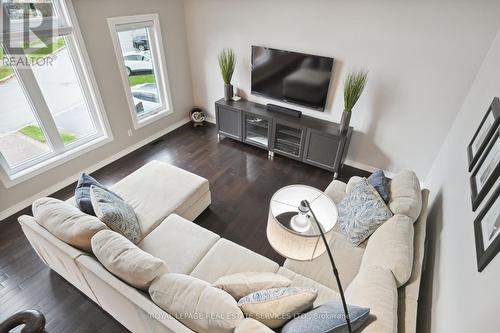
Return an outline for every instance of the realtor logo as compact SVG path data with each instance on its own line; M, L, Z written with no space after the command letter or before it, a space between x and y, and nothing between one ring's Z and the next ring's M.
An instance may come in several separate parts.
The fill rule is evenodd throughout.
M7 64L18 66L49 65L53 62L54 40L56 29L57 16L52 1L48 0L1 0L1 23L2 31L0 39L5 52L2 61L3 65Z

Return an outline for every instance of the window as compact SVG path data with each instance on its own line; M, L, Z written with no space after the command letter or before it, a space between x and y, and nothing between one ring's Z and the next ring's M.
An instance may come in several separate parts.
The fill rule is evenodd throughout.
M1 4L0 13L3 17L0 50L0 175L7 188L42 171L110 140L105 120L99 110L100 103L85 64L79 34L74 22L70 22L70 16L63 0L14 1L10 0L0 0Z
M108 21L117 58L121 71L122 78L134 126L137 129L171 113L171 102L160 31L158 15L144 15L110 18Z

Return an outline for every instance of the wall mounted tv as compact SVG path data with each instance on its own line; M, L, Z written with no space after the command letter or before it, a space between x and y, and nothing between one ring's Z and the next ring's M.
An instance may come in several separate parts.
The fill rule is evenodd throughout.
M305 54L257 46L252 46L252 82L251 86L252 94L259 95L282 101L299 105L314 109L320 111L324 111L334 62L333 58Z

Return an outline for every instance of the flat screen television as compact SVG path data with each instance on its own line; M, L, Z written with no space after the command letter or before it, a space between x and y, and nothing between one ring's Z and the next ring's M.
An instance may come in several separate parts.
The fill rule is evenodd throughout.
M320 111L324 111L330 83L334 60L333 58L306 54L287 51L258 46L252 46L252 63L251 88L252 94L260 95L277 100L299 105L314 109Z

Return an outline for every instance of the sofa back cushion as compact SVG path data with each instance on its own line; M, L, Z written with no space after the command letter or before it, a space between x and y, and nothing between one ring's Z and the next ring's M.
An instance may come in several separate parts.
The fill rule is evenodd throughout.
M411 218L412 222L415 222L419 215L422 207L422 197L420 183L415 173L407 170L404 170L395 176L390 183L390 194L389 207L394 214L400 214L405 215Z
M225 291L235 298L235 300L239 300L245 296L257 291L274 288L287 287L293 284L291 280L279 274L270 272L245 272L243 273L238 273L224 276L218 279L213 285Z
M159 259L140 249L126 238L119 233L109 230L103 230L95 235L92 239L92 249L96 257L106 269L127 283L136 288L146 290L155 279L168 272L167 266L163 260Z
M169 273L162 276L153 282L149 288L149 292L153 302L180 321L195 332L204 333L232 333L244 317L236 302L233 297L224 291L214 287L207 282L198 279L184 274Z
M45 197L37 200L33 203L32 208L35 220L52 234L64 242L86 252L91 252L91 238L98 232L108 228L105 224L95 217L82 212L76 207L70 204L54 198L49 198Z
M413 263L413 240L414 232L413 223L409 217L402 215L395 215L383 224L372 234L367 243L361 264L361 268L372 266L377 266L392 272L396 280L398 287L406 283L411 276Z

